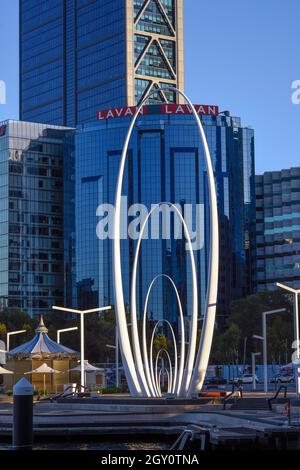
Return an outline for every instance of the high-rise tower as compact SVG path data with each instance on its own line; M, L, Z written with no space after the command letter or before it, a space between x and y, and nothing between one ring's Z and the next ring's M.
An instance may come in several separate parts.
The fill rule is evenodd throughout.
M184 85L183 30L183 0L20 0L20 116L22 120L61 125L74 126L78 123L94 120L98 110L113 107L136 105L152 87L177 87L183 90ZM152 102L181 101L175 94L166 90L153 95Z
M128 104L138 103L150 88L161 87L169 88L175 86L183 91L184 85L183 33L183 0L127 0L126 38L127 54L127 96ZM177 99L172 92L166 91L153 96L153 101L166 101L173 102ZM132 36L134 40L133 46L131 42Z

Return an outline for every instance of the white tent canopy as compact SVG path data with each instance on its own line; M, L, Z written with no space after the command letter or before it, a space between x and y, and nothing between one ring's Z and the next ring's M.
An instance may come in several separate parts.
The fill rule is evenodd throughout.
M60 373L61 371L54 369L49 366L45 363L42 364L42 365L35 369L34 369L31 371L24 373L24 375L31 374L43 374L44 382L44 397L45 395L45 375L48 374Z
M289 363L284 366L281 367L281 369L288 368L299 367L300 361L299 359L298 361L297 357L293 362Z
M104 369L96 367L92 365L86 360L85 359L84 366L84 371L87 372L104 372ZM79 371L81 370L81 366L80 364L74 368L68 370L71 371Z
M25 373L24 375L36 373L42 373L40 374L51 373L60 373L60 371L52 368L45 363L42 364L42 365L35 369L31 371Z
M0 375L4 375L13 374L14 372L4 368L0 366Z

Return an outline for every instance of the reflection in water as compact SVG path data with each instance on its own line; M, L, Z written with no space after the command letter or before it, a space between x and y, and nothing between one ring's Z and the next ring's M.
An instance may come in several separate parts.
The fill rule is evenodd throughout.
M100 451L121 450L168 450L170 447L170 442L161 442L149 441L151 442L137 441L121 442L112 440L108 441L102 441L88 440L77 442L65 440L57 441L51 441L45 442L36 442L34 446L34 450L96 450ZM0 450L7 450L11 448L10 442L4 443L0 443Z

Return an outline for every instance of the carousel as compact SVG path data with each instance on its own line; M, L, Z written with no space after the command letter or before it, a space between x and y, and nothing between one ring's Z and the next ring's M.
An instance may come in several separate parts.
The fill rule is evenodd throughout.
M79 353L67 347L52 340L48 335L48 330L44 323L43 316L41 316L39 325L35 332L33 339L7 352L7 362L6 367L14 374L8 374L4 376L4 383L6 390L11 389L16 382L25 374L31 378L32 384L35 390L40 390L45 389L50 392L58 392L63 391L64 385L71 383L71 374L70 370L78 364ZM40 369L43 373L37 373Z

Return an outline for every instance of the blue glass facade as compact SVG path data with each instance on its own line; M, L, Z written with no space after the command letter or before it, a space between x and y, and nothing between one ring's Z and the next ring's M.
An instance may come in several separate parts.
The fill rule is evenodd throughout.
M113 105L120 106L126 104L125 51L125 3L121 0L54 0L20 0L20 113L23 120L61 125L73 126L78 122L95 119L97 109Z
M64 96L65 92L64 73L64 38L63 29L64 25L63 4L60 0L47 0L43 2L36 0L30 1L20 0L20 115L22 120L62 125L65 123L65 111Z
M73 255L71 248L73 246L74 200L73 196L74 184L70 178L71 186L65 185L63 180L73 173L71 156L73 155L73 139L71 129L54 126L15 121L7 121L0 124L0 307L4 306L18 308L32 315L50 312L53 304L62 302L72 295L70 277L67 268L72 263Z
M179 86L183 91L183 62L182 15L177 13L182 11L182 0L145 1L147 0L20 0L20 116L22 120L75 127L77 123L95 120L97 110L136 104L153 87ZM153 95L152 101L176 101L176 95L171 91L166 90ZM176 34L178 21L180 33Z
M164 201L179 204L184 214L186 204L200 204L204 209L200 230L203 241L202 248L194 252L196 261L200 296L199 317L204 308L208 262L208 188L202 147L193 117L189 115L171 115L159 114L153 106L151 114L139 117L130 143L122 194L127 196L127 207L140 202L150 210L150 205ZM251 236L255 218L254 141L253 130L241 127L240 119L227 116L201 116L212 157L217 189L221 237L220 272L218 311L220 318L227 315L230 301L234 298L247 294L252 289L250 252L255 241ZM84 124L77 128L75 139L76 157L75 162L76 186L76 278L79 306L105 305L114 302L112 278L112 243L110 239L100 240L95 233L100 217L96 215L97 206L107 203L114 204L116 181L121 152L130 119L120 118ZM139 263L137 296L138 312L142 312L147 290L153 278L160 273L170 274L178 288L187 318L191 310L191 280L189 260L184 238L178 239L171 234L171 238L146 239L142 241ZM166 280L160 279L155 285L150 297L148 312L151 319L167 318L174 323L177 314L174 293ZM129 303L132 266L136 241L129 237L121 241L125 300ZM130 217L121 224L124 229L132 221Z

